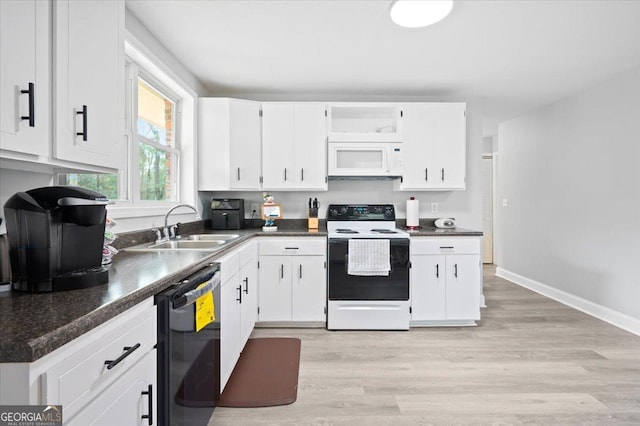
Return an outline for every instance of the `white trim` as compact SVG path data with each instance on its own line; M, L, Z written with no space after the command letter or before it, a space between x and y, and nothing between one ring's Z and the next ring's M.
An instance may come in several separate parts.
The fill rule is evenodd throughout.
M515 273L499 267L496 270L496 276L502 278L547 297L620 328L636 335L640 336L640 320L620 312L582 298Z

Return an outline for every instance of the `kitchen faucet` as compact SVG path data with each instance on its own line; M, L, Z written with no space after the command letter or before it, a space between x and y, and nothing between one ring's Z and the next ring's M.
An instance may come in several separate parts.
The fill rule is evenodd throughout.
M186 207L191 209L196 215L196 219L202 219L196 208L191 205L187 204L179 204L169 209L164 218L164 224L163 233L164 237L163 240L168 240L175 237L175 232L173 229L175 225L171 227L171 232L168 226L168 219L171 213L175 210L182 207Z

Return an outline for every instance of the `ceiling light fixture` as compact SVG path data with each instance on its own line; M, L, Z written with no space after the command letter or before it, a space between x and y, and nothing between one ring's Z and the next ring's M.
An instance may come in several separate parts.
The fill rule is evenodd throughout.
M417 28L431 25L445 18L451 12L453 5L453 0L396 0L392 2L390 9L390 15L393 22L400 26L410 28Z

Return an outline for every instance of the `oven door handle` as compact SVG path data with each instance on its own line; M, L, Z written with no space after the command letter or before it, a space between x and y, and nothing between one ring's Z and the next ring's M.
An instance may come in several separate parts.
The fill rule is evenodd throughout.
M205 281L201 284L207 283L204 286L197 288L186 293L176 300L174 301L173 308L178 309L183 307L194 303L200 297L209 292L212 292L215 287L220 283L220 272L216 271L209 281Z

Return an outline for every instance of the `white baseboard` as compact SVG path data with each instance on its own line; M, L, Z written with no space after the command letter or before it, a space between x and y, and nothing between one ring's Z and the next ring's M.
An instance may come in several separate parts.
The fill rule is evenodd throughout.
M516 284L557 301L629 332L640 336L640 320L612 309L595 303L580 297L555 288L499 267L496 267L496 276L510 281Z

